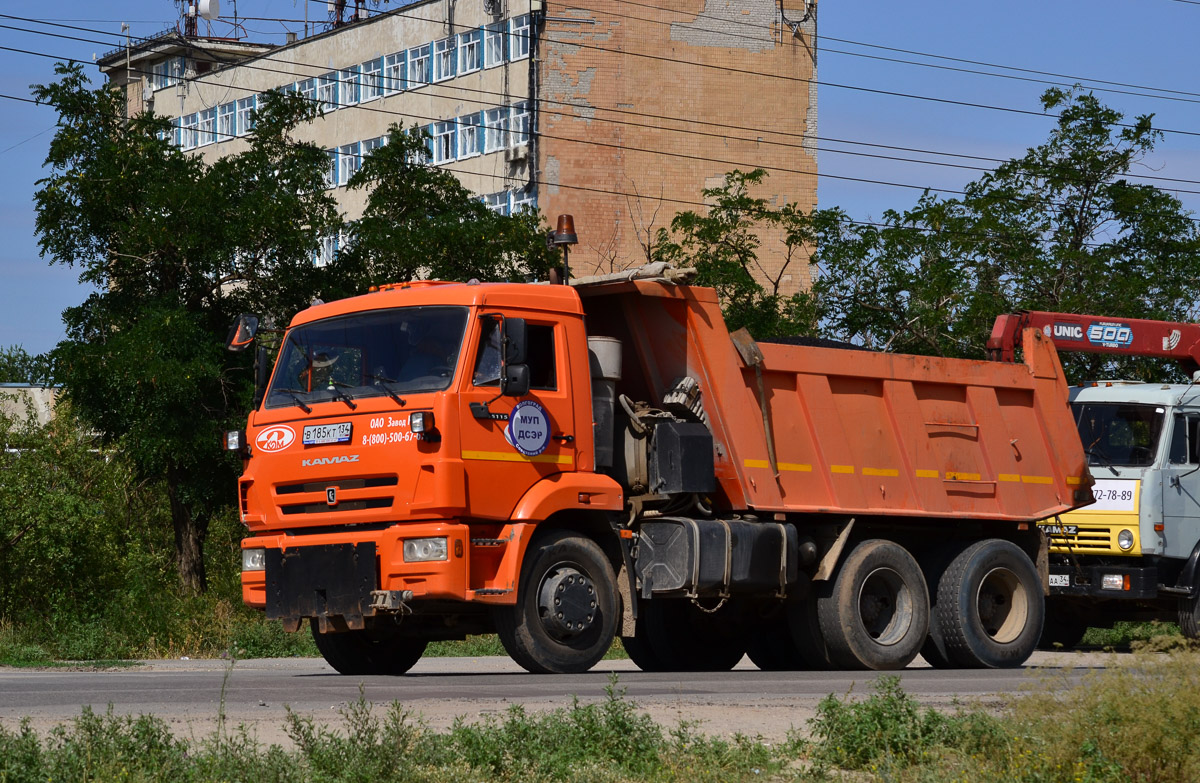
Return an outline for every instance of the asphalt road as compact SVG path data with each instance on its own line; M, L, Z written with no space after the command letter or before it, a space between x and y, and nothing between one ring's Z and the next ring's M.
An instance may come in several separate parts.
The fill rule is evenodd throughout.
M283 726L286 709L337 726L341 709L361 696L377 705L397 701L435 728L444 728L460 715L472 720L502 713L514 703L536 712L570 705L573 695L586 702L602 700L614 671L626 697L666 725L693 719L708 733L728 735L738 731L771 739L784 737L791 728L803 729L820 699L829 694L866 695L877 672L760 672L745 660L732 673L642 673L628 661L602 661L593 671L580 675L530 675L505 658L482 658L427 658L404 677L342 677L318 659L268 659L243 661L197 660L153 661L115 670L83 671L0 668L0 724L12 729L25 717L41 732L76 717L84 706L126 714L154 714L169 722L177 733L202 738L214 729L223 698L227 724L247 726L262 742L288 742ZM1010 670L935 670L918 664L900 673L903 688L924 704L941 709L975 703L995 708L1029 688L1063 688L1079 682L1089 670L1118 664L1124 655L1037 653L1025 668Z

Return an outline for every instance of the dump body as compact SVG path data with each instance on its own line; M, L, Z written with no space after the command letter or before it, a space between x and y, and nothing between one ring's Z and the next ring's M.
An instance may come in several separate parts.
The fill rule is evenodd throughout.
M697 377L715 441L717 479L728 508L771 512L940 518L950 522L966 518L1020 521L1044 519L1090 501L1090 494L1075 494L1088 483L1086 461L1066 405L1068 388L1052 345L1031 329L1024 364L948 359L844 349L761 343L763 380L778 470L772 469L754 369L745 365L731 342L713 290L637 281L583 290L589 334L610 334L627 344L623 381L644 398L659 399L678 376Z

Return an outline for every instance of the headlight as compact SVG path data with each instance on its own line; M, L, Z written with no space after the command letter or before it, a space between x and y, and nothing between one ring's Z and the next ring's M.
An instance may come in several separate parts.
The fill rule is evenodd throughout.
M403 557L406 562L444 561L448 559L448 540L444 537L405 540L403 544Z
M242 571L265 571L265 549L259 548L242 550Z
M413 433L418 434L428 433L434 429L434 415L432 411L421 411L410 414L410 427Z
M1128 529L1122 529L1118 535L1117 541L1119 548L1123 551L1129 551L1134 546L1134 537L1132 531Z
M246 444L246 439L245 432L240 430L225 431L225 449L231 451L240 451L244 449Z

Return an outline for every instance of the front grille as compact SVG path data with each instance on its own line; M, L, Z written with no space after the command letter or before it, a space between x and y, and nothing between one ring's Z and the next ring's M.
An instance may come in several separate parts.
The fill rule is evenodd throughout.
M328 488L333 487L343 490L389 486L396 486L398 482L398 476L394 475L376 477L354 478L277 485L275 489L276 495L283 495L305 493L309 492L322 493Z
M331 506L324 502L304 504L281 505L280 510L283 515L322 514L351 511L359 511L368 509L389 508L393 505L393 498L371 498L367 499L340 501L335 505Z
M1077 534L1073 535L1063 534L1050 534L1050 545L1051 551L1059 553L1090 553L1113 552L1115 548L1114 537L1110 528L1104 526L1086 525L1079 525Z

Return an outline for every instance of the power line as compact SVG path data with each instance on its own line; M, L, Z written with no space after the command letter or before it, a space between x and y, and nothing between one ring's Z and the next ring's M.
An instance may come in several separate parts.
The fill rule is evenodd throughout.
M617 149L671 157L678 157L726 166L732 166L740 168L762 168L769 171L792 171L792 168L764 165L760 163L738 162L673 152L630 147L626 145L613 144L595 141L556 136L552 134L541 132L540 137L574 143L589 144ZM826 173L819 175L829 179L836 179L862 183L904 188L916 190L937 192L958 195L965 195L964 191L948 188L939 188L927 186L850 176ZM344 108L358 108L399 117L434 122L442 121L453 122L457 125L463 124L456 119L445 120L372 107L359 104L337 104ZM327 68L297 61L283 61L275 60L281 64L288 64L301 67L319 68L322 72L329 73ZM250 65L246 64L239 66L269 72L280 73L289 77L295 77L290 72ZM919 161L908 159L898 159L907 162L930 165L957 165L943 163L935 161ZM871 157L885 157L847 151L828 149L824 151L853 155L856 154ZM234 89L246 92L256 92L246 88L233 85L226 85L226 89ZM696 131L688 131L681 129L660 129L668 132L675 131L697 133ZM497 177L501 175L476 172L477 175ZM12 50L30 54L45 54L24 50ZM185 81L199 81L201 76L187 78ZM965 168L973 168L985 172L987 169L976 167L958 166ZM57 35L38 31L31 31L46 35ZM492 95L496 94L483 91L473 91ZM83 40L68 36L59 36L77 40ZM451 89L468 89L466 88L456 88L442 85ZM1178 192L1195 192L1174 189ZM102 34L107 34L100 31L93 31ZM95 43L105 43L96 41L88 41ZM753 141L749 139L740 139L744 141ZM315 101L322 104L326 101ZM9 28L21 30L23 28ZM436 96L445 98L449 96ZM612 122L620 122L613 120L608 120Z

